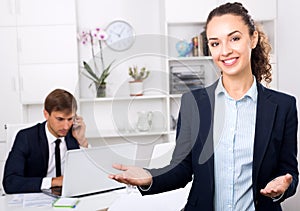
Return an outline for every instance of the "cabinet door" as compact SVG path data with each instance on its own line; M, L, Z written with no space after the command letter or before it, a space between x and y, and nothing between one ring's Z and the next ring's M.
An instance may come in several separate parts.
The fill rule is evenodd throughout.
M21 105L19 101L18 80L17 50L16 33L16 29L12 27L8 27L2 28L0 26L0 35L1 33L0 46L1 46L0 51L1 58L0 63L1 66L0 71L1 76L0 81L1 86L0 93L1 100L0 107L0 124L1 130L4 130L4 124L9 123L15 123L20 122L22 116L21 113ZM7 112L11 110L13 112Z
M76 22L75 4L75 0L28 0L24 1L20 0L16 0L17 20L17 25L37 25L70 24L75 24Z
M0 3L0 26L15 26L16 24L16 19L15 15L16 11L15 4L15 0L1 0Z
M77 49L76 26L63 26L50 26L28 27L18 27L19 53L19 60L20 64L60 63L64 63L77 62Z
M3 173L5 162L6 161L0 161L0 178L2 182L3 177ZM0 189L0 193L1 195L5 193L4 192L3 187L1 182Z
M77 86L78 80L78 73L77 69L78 63L71 63L69 64L52 64L22 65L20 66L21 94L21 103L26 104L43 103L46 96L53 90L57 88L65 89L74 94Z
M166 11L166 21L169 22L205 22L209 12L214 8L215 8L217 4L217 0L200 1L198 0L185 0L184 2L181 0L167 0L165 1L166 7L165 5Z

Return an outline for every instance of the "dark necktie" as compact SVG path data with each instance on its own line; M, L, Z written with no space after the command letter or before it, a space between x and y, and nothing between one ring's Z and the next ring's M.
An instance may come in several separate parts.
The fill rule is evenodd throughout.
M56 177L62 176L61 175L61 163L60 152L60 148L59 146L61 142L60 138L59 140L58 138L55 142L55 157L56 173Z

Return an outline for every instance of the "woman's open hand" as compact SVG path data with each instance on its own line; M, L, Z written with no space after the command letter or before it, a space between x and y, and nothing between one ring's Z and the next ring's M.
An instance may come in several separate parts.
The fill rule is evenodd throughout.
M289 174L285 174L287 175L280 176L274 179L267 184L265 188L260 190L260 192L262 195L274 198L279 196L283 194L287 189L292 182L293 179L291 175Z
M128 166L120 164L114 164L113 167L121 171L123 171L118 174L110 174L109 177L110 178L122 183L128 184L136 186L147 186L151 184L152 182L152 175L146 170L142 168L134 166Z

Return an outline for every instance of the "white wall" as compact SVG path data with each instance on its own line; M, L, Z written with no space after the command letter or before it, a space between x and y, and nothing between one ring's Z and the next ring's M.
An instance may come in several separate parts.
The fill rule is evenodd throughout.
M300 74L299 52L300 48L300 44L299 40L300 36L300 28L299 26L300 14L299 10L300 6L300 2L293 0L278 0L278 86L279 90L289 93L293 95L297 98L298 110L298 114L299 112L300 88L299 84ZM284 211L295 211L299 210L300 204L300 195L299 190L295 196L287 200L284 204ZM300 157L298 152L298 162ZM298 133L299 135L299 128ZM298 146L299 149L299 143Z
M152 43L147 41L147 38L154 40L159 35L163 34L164 21L163 13L164 9L162 0L125 0L102 1L96 0L76 0L77 4L77 15L78 31L85 29L93 29L97 27L106 28L108 24L115 20L125 20L133 26L136 36L135 42L131 49L123 52L116 52L111 50L105 46L103 42L103 55L106 66L116 59L116 61L113 65L111 74L107 79L108 86L107 87L107 96L113 96L116 92L116 90L120 90L121 85L129 78L128 73L128 67L133 65L146 66L148 70L161 70L163 61L158 57L147 58L145 55L149 46L147 45L157 46L157 48L162 47L162 43L154 41ZM87 77L81 77L80 86L80 93L81 97L92 97L93 93L88 88L90 81L85 78ZM89 48L79 45L79 50L80 60L90 61L91 56L91 52ZM147 83L151 81L151 74L148 80L147 78Z
M164 33L164 12L163 1L159 0L116 0L110 1L88 0L76 0L77 4L77 20L78 32L85 29L106 28L108 24L115 20L124 20L131 24L134 29L136 36L134 45L128 50L121 52L112 51L103 44L103 55L106 66L114 60L118 63L113 65L110 75L107 79L107 96L114 96L116 93L121 95L128 96L124 92L128 90L122 89L122 84L128 83L128 67L133 65L146 66L148 70L162 70L164 66L163 60L158 56L150 56L145 55L151 47L155 46L155 49L161 49L163 46L162 39L155 39ZM137 157L141 160L140 165L146 163L151 154L151 147L154 143L148 144L142 143L150 139L146 137L139 137L140 140L136 140L139 145ZM93 97L93 90L88 88L90 82L85 76L80 76L80 98L87 98ZM88 48L79 44L79 51L80 61L89 61L91 54L90 48ZM155 78L150 75L146 82L152 84L154 79L156 83L161 83L159 78ZM107 142L112 143L116 141L127 141L127 138L115 140L111 138ZM93 140L93 145L100 144L100 140ZM94 126L87 124L87 128ZM135 141L131 137L129 141ZM103 124L108 123L102 120Z

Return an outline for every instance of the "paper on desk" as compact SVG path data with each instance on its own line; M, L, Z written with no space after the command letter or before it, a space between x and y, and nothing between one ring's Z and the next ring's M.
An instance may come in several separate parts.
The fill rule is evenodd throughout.
M20 205L20 207L23 203L23 194L16 194L12 195L11 201L10 199L8 202L8 204L11 205L17 205L15 206Z
M55 201L55 198L54 198L43 193L32 193L28 194L24 194L23 205L23 207L51 207L53 202Z
M25 207L51 207L53 202L56 199L43 193L30 193L28 194L14 194L12 198L8 203L8 204L13 205L17 205Z

